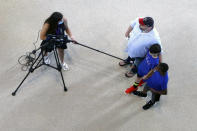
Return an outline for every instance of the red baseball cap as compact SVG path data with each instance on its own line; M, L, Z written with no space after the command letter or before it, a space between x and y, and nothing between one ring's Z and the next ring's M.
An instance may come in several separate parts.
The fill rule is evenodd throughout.
M142 18L139 18L139 24L141 25L145 25L149 27L153 27L154 25L154 21L152 17L146 17Z
M141 25L145 25L143 21L143 18L139 18L139 24Z

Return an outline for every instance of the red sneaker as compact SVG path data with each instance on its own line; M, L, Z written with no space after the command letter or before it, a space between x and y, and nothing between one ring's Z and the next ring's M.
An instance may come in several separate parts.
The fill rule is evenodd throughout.
M132 85L131 87L126 89L125 92L127 94L132 93L132 92L137 90L138 88L139 87L136 88Z
M138 87L142 86L145 82L142 80L141 80L138 86Z

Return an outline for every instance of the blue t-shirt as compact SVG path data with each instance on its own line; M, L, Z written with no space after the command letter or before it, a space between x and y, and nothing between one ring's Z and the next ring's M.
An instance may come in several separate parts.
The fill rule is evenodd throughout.
M167 89L168 77L168 73L167 73L163 76L157 71L155 72L154 72L152 76L146 80L147 86L150 88L152 88L158 91L161 91Z
M160 57L154 58L150 55L149 50L144 60L139 64L138 69L138 75L142 77L147 74L150 70L156 67L159 63L159 58Z

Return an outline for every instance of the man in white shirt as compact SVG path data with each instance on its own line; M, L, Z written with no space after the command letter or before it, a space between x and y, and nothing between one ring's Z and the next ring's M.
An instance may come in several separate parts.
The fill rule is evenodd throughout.
M128 58L123 61L119 62L120 67L121 66L124 66L132 63L130 62L133 61L133 63L131 67L131 70L125 74L126 77L130 77L134 76L137 72L137 68L139 64L145 57L151 45L156 44L160 44L160 45L162 48L161 43L159 35L157 31L154 27L154 20L150 17L146 17L142 18L136 18L131 24L127 30L125 34L125 36L129 38L128 44L126 50L126 51L128 54ZM161 54L160 56L160 63L161 61Z

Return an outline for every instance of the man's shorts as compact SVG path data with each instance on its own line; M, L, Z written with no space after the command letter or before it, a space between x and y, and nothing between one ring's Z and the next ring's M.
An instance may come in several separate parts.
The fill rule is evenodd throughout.
M134 62L134 67L130 70L134 73L137 73L138 71L138 69L137 69L139 65L143 60L145 58L137 57L135 58L133 59L135 59Z

